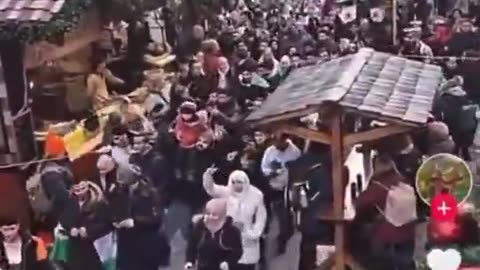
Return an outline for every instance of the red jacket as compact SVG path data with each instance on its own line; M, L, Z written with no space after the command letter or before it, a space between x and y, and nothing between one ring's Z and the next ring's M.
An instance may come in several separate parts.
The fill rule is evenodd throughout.
M185 122L180 115L177 116L175 126L175 134L181 148L193 148L202 134L208 129L207 126L206 119L202 114L197 114L197 119L191 122Z

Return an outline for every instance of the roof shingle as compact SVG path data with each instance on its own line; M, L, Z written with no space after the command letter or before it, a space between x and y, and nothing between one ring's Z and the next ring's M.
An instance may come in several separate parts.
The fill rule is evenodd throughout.
M35 21L46 22L50 20L53 16L60 11L64 4L66 0L0 0L0 22L14 21L23 22Z
M431 65L384 53L376 52L371 49L362 49L356 54L345 56L319 65L306 67L293 71L274 93L269 96L262 106L247 117L247 121L257 121L292 113L305 111L328 101L335 102L348 109L375 115L384 118L403 121L412 124L422 124L426 123L433 101L435 94L443 79L443 73L439 66Z

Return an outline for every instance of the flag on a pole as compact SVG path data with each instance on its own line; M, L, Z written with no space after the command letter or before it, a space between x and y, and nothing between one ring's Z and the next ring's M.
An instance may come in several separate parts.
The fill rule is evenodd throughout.
M63 229L60 225L57 225L57 226L54 231L54 239L55 237L54 243L49 255L49 259L52 261L68 262L69 254L69 240L68 236L67 236L62 233Z
M98 255L103 265L104 270L116 270L117 245L117 237L115 231L108 234L94 241L94 245Z

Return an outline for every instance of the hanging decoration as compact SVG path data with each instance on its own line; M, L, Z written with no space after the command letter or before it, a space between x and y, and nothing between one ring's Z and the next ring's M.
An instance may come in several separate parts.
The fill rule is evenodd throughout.
M48 21L17 21L13 20L0 23L0 40L8 40L15 39L25 43L33 43L38 41L51 39L70 31L75 27L78 22L81 15L94 2L91 0L66 0L63 6L59 12L53 15L53 17Z
M370 17L373 22L379 23L383 21L385 17L385 9L382 7L376 7L370 9Z
M342 6L339 14L338 15L342 22L342 23L346 24L356 20L357 16L357 6L355 5L351 5L349 6Z

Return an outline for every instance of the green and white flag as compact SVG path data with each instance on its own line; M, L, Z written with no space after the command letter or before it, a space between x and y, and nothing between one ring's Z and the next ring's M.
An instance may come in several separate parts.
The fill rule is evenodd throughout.
M96 240L94 243L95 248L104 267L104 270L116 270L117 245L117 237L115 232L112 232Z
M57 225L57 226L54 230L54 242L51 252L50 250L49 259L52 261L57 261L68 262L69 248L69 237L64 234L64 229L60 226L62 225Z

